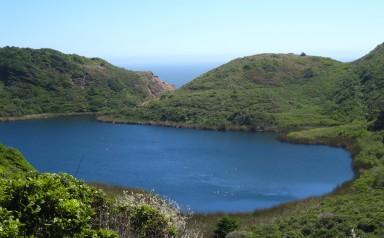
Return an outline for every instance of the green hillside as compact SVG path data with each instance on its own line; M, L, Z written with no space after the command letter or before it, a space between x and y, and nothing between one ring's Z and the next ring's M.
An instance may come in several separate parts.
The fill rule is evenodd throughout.
M273 54L265 54L249 57L239 58L206 73L174 92L163 95L160 100L154 101L132 111L125 112L125 119L135 121L155 121L160 124L177 124L185 126L219 129L265 129L277 127L290 127L320 125L337 125L343 123L347 120L345 116L359 113L358 108L346 109L351 100L350 97L343 105L343 110L341 110L334 97L342 79L349 78L348 66L340 62L327 58L308 56Z
M372 51L368 54L360 59L352 63L351 70L356 74L358 78L358 82L356 86L355 86L362 102L364 104L366 116L367 119L375 121L373 128L375 130L379 130L384 128L384 43L377 47Z
M0 179L3 178L8 177L14 174L24 173L30 171L35 171L35 170L24 158L21 154L20 152L15 149L11 148L7 148L0 144Z
M99 58L87 58L76 55L67 55L51 49L42 49L36 50L27 48L5 47L0 49L0 117L16 117L25 115L47 113L86 112L104 112L134 106L167 90L172 90L171 86L162 82L150 72L135 72L116 67Z

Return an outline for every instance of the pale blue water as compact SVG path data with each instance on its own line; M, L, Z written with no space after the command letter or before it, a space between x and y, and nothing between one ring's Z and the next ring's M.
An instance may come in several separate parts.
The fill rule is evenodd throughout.
M124 65L121 66L131 70L146 71L152 71L156 75L163 81L168 82L166 83L172 84L178 88L187 83L191 81L202 74L222 64L218 63L210 62L212 63L178 63L180 64L175 63L171 64L172 63L166 64L167 63L159 64L150 64L146 65L142 64L139 65L135 64Z
M97 123L93 118L85 117L76 118L60 118L43 120L0 123L0 143L20 149L30 163L41 172L66 172L74 175L82 157L83 159L76 177L88 181L97 181L132 187L141 187L167 196L185 206L189 206L195 211L203 212L224 211L249 211L315 195L321 195L331 191L337 186L353 177L350 156L344 149L325 146L282 143L276 140L277 133L216 132L148 126Z

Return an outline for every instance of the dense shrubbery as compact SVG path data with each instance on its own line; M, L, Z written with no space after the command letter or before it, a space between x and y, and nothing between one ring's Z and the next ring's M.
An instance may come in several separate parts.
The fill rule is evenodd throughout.
M218 222L217 227L215 231L215 237L220 238L224 238L231 232L235 231L238 227L239 225L237 221L233 217L229 216L225 216L221 218L220 218Z
M327 237L353 237L380 237L384 234L383 219L384 218L383 199L384 194L382 190L377 190L367 193L340 195L327 197L321 200L321 204L315 208L311 209L311 213L299 213L293 216L283 218L276 221L255 226L251 229L252 237L283 237L284 234L288 237L312 237L316 238Z
M68 237L90 235L97 231L91 227L92 216L93 218L102 206L106 203L106 196L101 192L90 188L83 183L66 174L40 174L36 172L25 174L13 178L5 179L0 181L0 207L10 212L19 223L17 235L29 237L33 236L38 237Z
M187 230L186 227L190 214L181 212L176 203L165 200L154 194L149 193L143 194L129 194L113 199L104 194L101 190L97 190L87 186L84 182L77 180L71 176L63 173L57 174L31 172L14 177L0 180L0 237L22 236L27 237L157 237L200 237L198 232Z

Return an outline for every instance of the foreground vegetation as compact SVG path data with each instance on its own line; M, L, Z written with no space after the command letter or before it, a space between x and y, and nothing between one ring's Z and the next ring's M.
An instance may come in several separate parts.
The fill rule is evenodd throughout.
M63 173L55 174L45 173L41 174L28 169L32 169L16 150L1 148L6 152L1 155L0 160L8 162L9 168L18 168L19 174L2 174L0 181L0 237L199 237L201 232L190 230L186 226L191 214L187 212L182 212L176 203L169 200L162 199L157 195L150 193L130 193L126 192L122 195L112 197L107 195L101 190L93 188L69 175ZM20 160L23 160L24 166L20 166Z

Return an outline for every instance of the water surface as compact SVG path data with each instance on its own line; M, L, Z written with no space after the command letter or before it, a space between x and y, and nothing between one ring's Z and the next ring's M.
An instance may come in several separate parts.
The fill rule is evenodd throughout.
M214 68L222 64L223 63L216 63L213 62L209 63L178 63L180 64L175 63L171 64L172 63L166 64L167 63L159 64L151 64L143 65L145 64L136 65L132 64L128 65L121 65L124 67L131 70L146 71L151 71L161 79L161 80L173 85L178 88Z
M81 161L76 177L88 181L97 181L132 187L139 187L154 191L172 199L184 206L189 206L195 211L205 212L222 211L249 211L315 195L321 195L331 191L337 186L353 177L350 156L344 149L317 145L303 145L278 142L276 133L216 132L148 126L97 123L94 118L83 117L0 123L0 143L19 149L31 164L41 172L65 172L74 175Z

